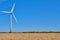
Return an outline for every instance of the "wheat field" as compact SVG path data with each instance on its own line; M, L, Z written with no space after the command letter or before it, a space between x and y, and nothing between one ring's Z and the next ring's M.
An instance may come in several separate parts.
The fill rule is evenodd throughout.
M0 40L60 40L60 33L0 33Z

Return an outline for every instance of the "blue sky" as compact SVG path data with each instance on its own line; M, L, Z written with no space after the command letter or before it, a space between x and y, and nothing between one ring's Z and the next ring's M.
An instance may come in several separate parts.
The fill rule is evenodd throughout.
M13 32L21 32L34 31L60 31L60 0L0 0L0 28L0 32L8 32L10 27L10 18L9 14L5 14L1 12L3 10L5 10L10 11L14 2L16 5L15 6L14 13L18 21L18 23L15 22L14 17L13 20L13 25L12 29L13 27Z

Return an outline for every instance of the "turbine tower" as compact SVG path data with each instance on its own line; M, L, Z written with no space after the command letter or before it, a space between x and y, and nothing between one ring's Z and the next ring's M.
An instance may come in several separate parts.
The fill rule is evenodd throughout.
M17 21L15 15L13 13L15 5L15 3L14 3L12 8L11 11L1 11L4 13L10 14L10 34L12 31L12 15L17 23Z

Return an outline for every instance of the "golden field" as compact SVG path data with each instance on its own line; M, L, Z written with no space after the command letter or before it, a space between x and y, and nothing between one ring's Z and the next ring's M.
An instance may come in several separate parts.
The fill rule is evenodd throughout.
M60 40L60 33L0 33L0 40Z

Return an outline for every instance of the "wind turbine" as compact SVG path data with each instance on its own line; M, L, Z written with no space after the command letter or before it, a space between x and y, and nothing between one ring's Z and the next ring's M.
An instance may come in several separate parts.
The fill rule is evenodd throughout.
M15 3L14 3L12 8L11 11L1 11L4 13L10 14L10 34L12 31L12 15L17 23L17 21L15 15L13 13L15 5Z

